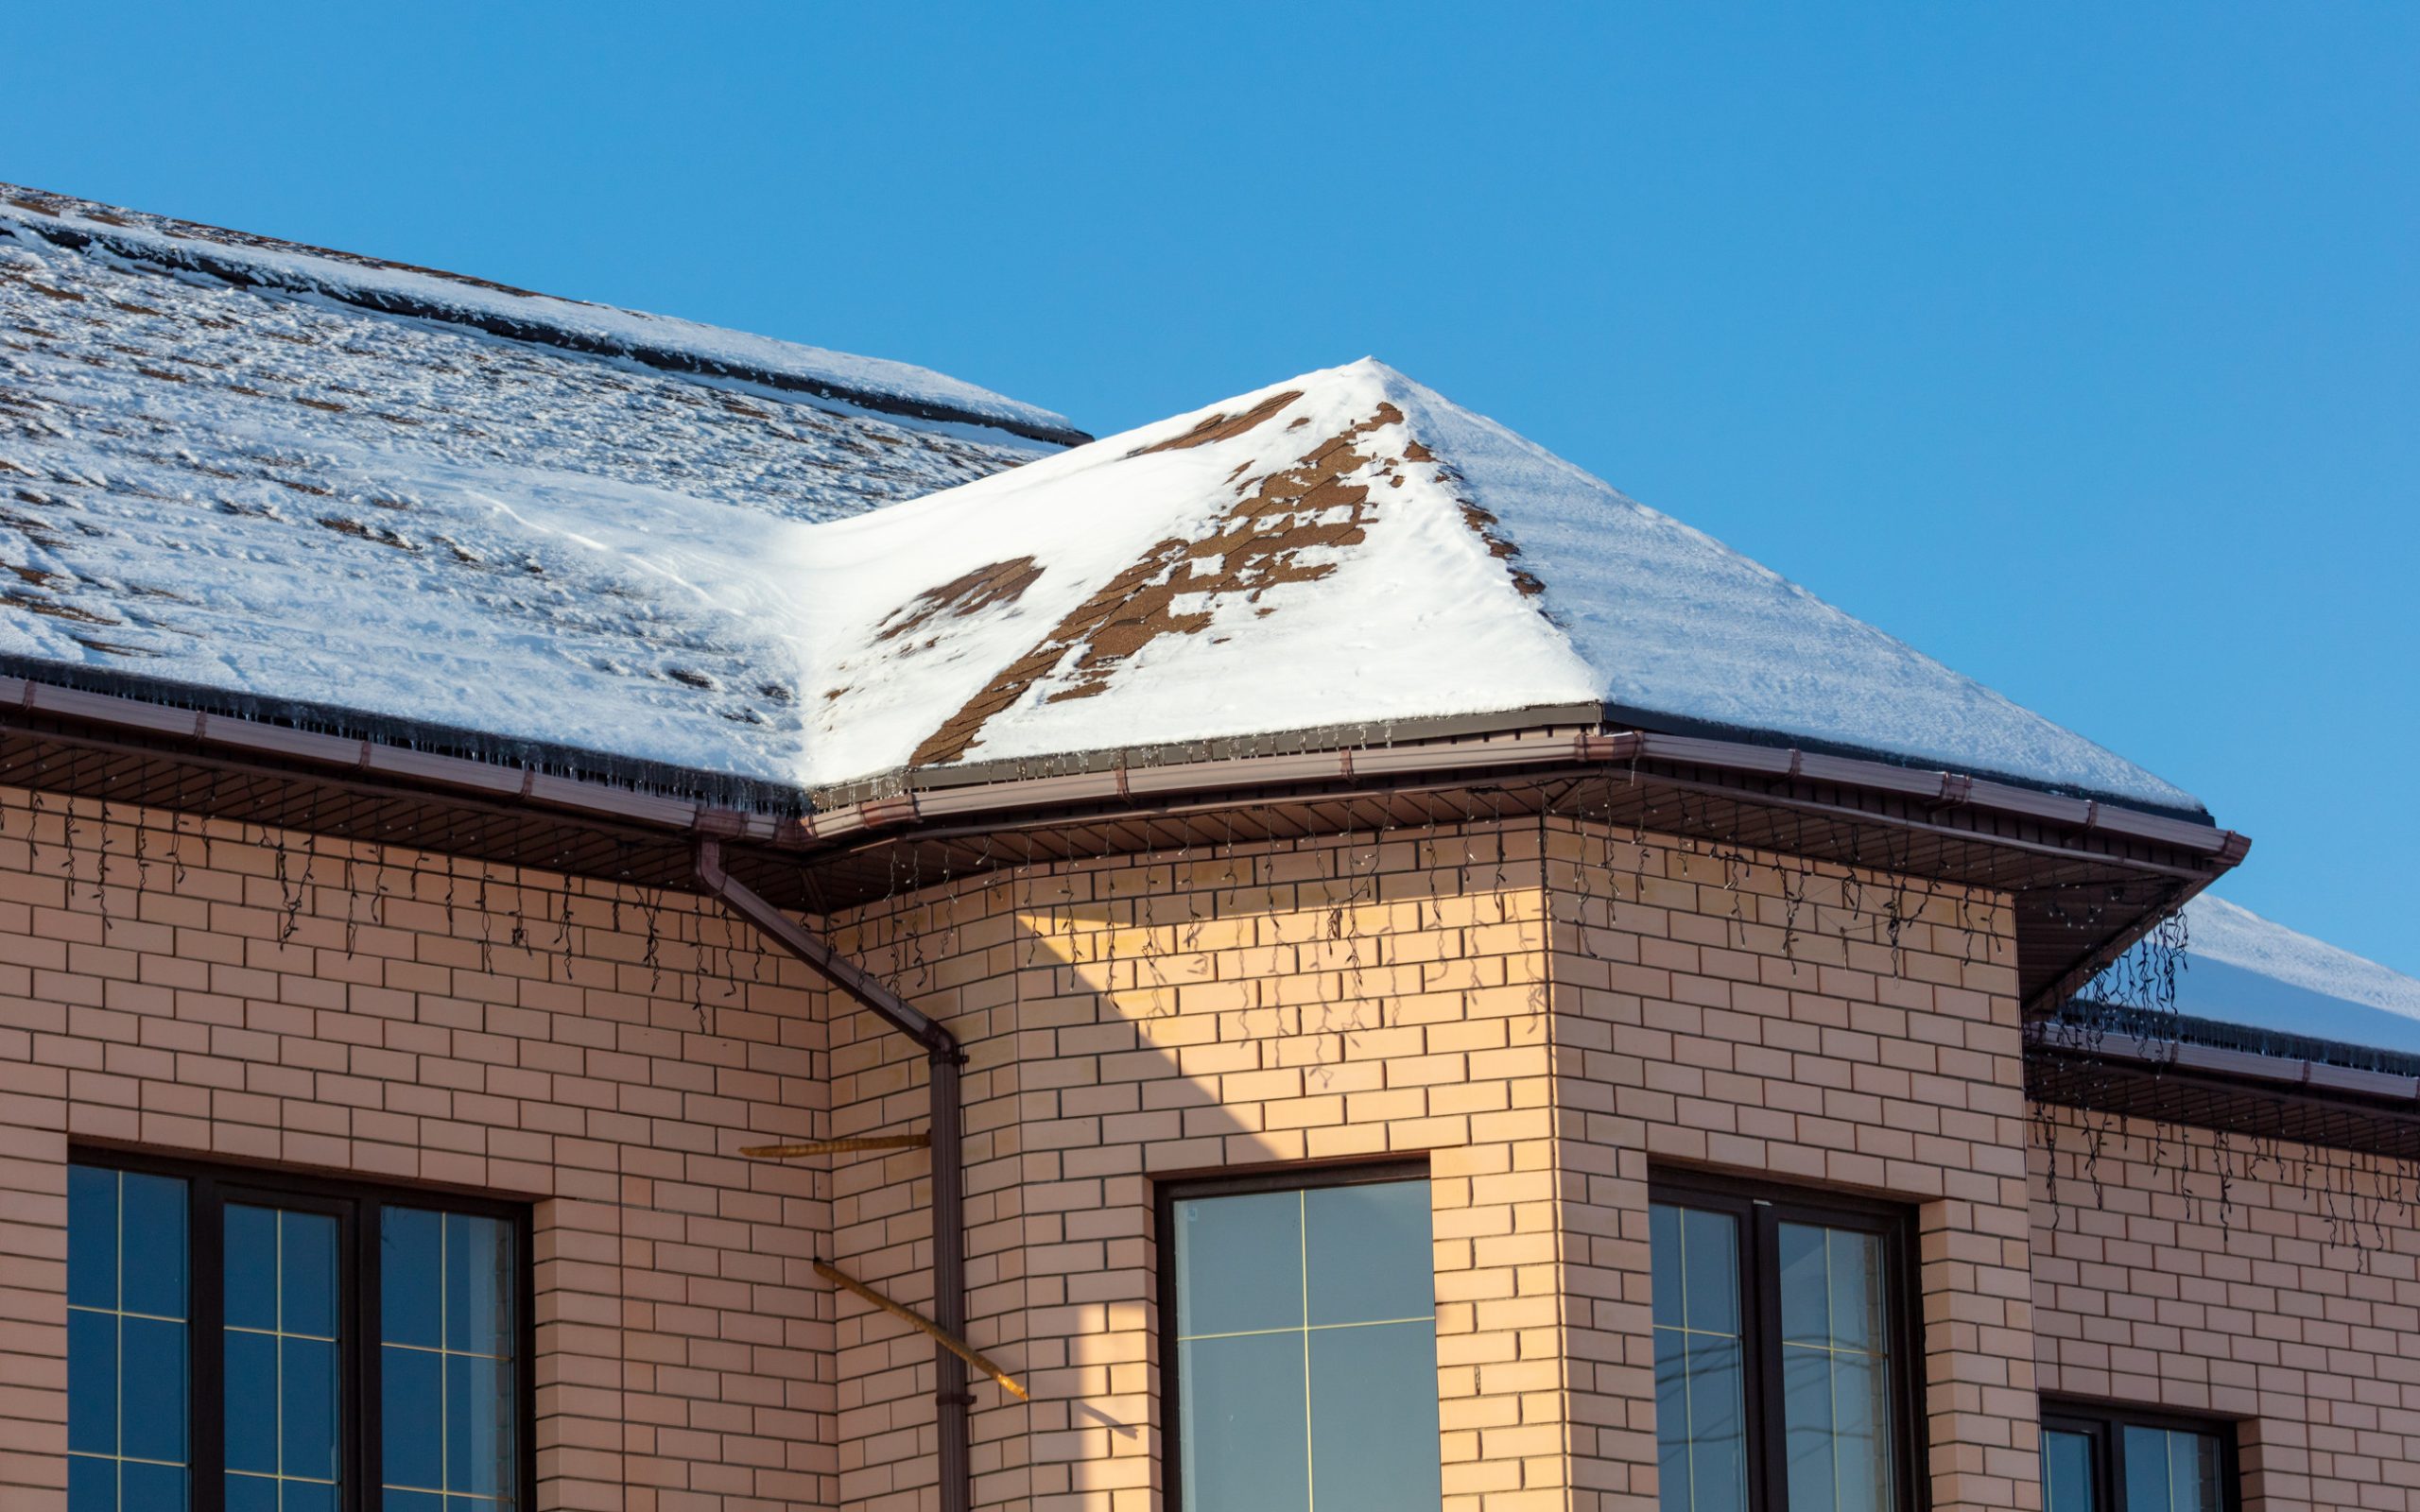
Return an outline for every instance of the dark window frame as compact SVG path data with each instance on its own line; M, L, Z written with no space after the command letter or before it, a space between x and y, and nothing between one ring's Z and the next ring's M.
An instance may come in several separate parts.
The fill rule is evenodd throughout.
M225 1512L223 1209L230 1203L257 1203L334 1215L337 1224L340 1391L349 1392L354 1410L339 1415L341 1485L337 1512L374 1512L383 1503L380 1444L384 1418L374 1345L381 1329L377 1213L388 1205L438 1211L507 1221L515 1233L517 1512L529 1512L536 1504L536 1341L531 1209L528 1204L447 1189L327 1176L78 1143L70 1146L67 1163L181 1178L186 1185L188 1512Z
M1194 1199L1432 1179L1430 1161L1425 1157L1288 1168L1265 1168L1249 1172L1161 1179L1154 1182L1154 1239L1157 1269L1155 1343L1159 1355L1157 1372L1161 1425L1161 1461L1164 1512L1183 1512L1181 1416L1176 1409L1182 1388L1177 1340L1177 1286L1175 1269L1174 1211L1177 1202Z
M2225 1512L2241 1512L2242 1495L2238 1449L2239 1419L2214 1414L2201 1414L2060 1396L2043 1396L2038 1414L2042 1432L2062 1431L2083 1435L2094 1444L2093 1466L2094 1493L2100 1512L2121 1512L2124 1485L2124 1426L2134 1426L2207 1435L2219 1443L2221 1504ZM2047 1496L2047 1447L2040 1452Z
M1748 1447L1747 1485L1750 1512L1784 1512L1788 1500L1780 1352L1782 1332L1776 1263L1779 1224L1789 1221L1881 1236L1889 1316L1894 1330L1891 1398L1896 1505L1903 1512L1926 1512L1931 1505L1924 1398L1925 1340L1919 1246L1913 1211L1903 1205L1865 1196L1660 1165L1650 1173L1650 1202L1726 1213L1739 1222L1744 1438Z

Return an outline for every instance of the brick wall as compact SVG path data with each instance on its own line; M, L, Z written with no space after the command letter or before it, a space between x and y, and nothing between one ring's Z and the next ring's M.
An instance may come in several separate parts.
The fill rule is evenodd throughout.
M9 1512L57 1512L64 1506L65 1181L70 1141L90 1141L409 1182L441 1183L534 1199L541 1506L640 1512L831 1506L834 1495L830 1295L804 1266L830 1216L823 1173L734 1159L738 1144L822 1133L826 1056L806 972L683 901L416 853L265 834L261 830L0 789L0 1492Z
M2412 1172L2375 1158L2264 1143L2053 1108L2039 1121L2031 1153L2038 1351L2043 1391L2238 1418L2246 1512L2420 1509L2420 1228Z
M1641 1512L1656 1504L1645 1212L1651 1167L1718 1169L1888 1196L1909 1206L1922 1233L1925 1408L1936 1509L2037 1508L2034 1387L2240 1415L2256 1512L2345 1504L2419 1510L2405 1396L2420 1373L2420 1250L2406 1211L2379 1252L2338 1245L2327 1197L2278 1174L2232 1182L2233 1226L2193 1209L2194 1178L2104 1130L2100 1206L2070 1177L2053 1220L2022 1089L2007 902L1564 820L1523 819L1030 866L959 880L906 877L898 898L829 922L836 938L966 1043L972 1335L1033 1390L1029 1405L976 1381L978 1506L1147 1509L1160 1486L1153 1180L1243 1167L1422 1154L1432 1170L1444 1487L1457 1512ZM63 1166L71 1139L527 1196L538 1245L541 1506L660 1512L934 1507L930 1343L810 1276L818 1253L913 1306L930 1307L929 1157L912 1150L773 1166L734 1158L748 1142L922 1129L926 1114L922 1055L697 901L148 813L0 794L0 1503L55 1512L63 1499Z
M978 1505L1143 1509L1158 1481L1151 1178L1281 1162L1426 1153L1432 1168L1445 1491L1452 1508L1652 1508L1655 1487L1645 1209L1651 1160L1728 1169L1896 1197L1923 1228L1933 1504L1943 1509L2037 1507L2019 1038L2008 907L1989 895L1927 894L1834 869L1810 875L1580 824L1520 821L1124 857L911 890L878 911L835 921L836 936L967 1044L974 1339L1034 1388L1030 1406L977 1383ZM929 1352L893 1320L841 1303L841 1488L850 1508L929 1507ZM920 1158L844 1161L834 1172L835 1230L842 1263L922 1303L928 1272ZM924 1070L912 1050L859 1014L833 1025L835 1132L918 1127Z

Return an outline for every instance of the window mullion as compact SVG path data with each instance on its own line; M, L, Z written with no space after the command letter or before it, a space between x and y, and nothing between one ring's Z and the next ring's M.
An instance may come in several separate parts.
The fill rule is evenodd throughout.
M382 1222L382 1204L366 1199L357 1206L360 1218L353 1273L357 1279L353 1317L357 1364L354 1373L354 1428L360 1506L373 1509L383 1502L383 1405L380 1394L383 1354L380 1323L382 1246L377 1241Z
M1754 1482L1761 1495L1760 1512L1781 1512L1788 1506L1786 1433L1781 1350L1782 1332L1777 1263L1779 1216L1772 1203L1752 1199L1748 1211L1748 1253L1742 1265L1743 1282L1750 1296L1742 1319L1755 1330L1745 1353L1754 1363L1753 1383L1757 1410L1753 1444L1757 1465Z
M193 1319L188 1366L194 1393L188 1415L188 1459L193 1468L189 1495L194 1512L224 1512L225 1457L223 1194L216 1179L199 1175L190 1178L188 1315Z

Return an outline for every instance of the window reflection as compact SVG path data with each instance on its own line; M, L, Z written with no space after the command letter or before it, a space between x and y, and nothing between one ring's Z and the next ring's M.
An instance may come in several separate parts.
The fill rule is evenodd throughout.
M181 1512L187 1506L188 1282L186 1183L172 1177L74 1164L69 1171L68 1281L68 1498L70 1512Z
M1191 1512L1411 1512L1442 1503L1428 1183L1411 1180L1187 1198L1171 1203L1177 1341L1176 1411L1183 1505Z
M331 1214L231 1203L225 1211L224 1362L226 1498L228 1512L333 1512L339 1496L340 1422L337 1219Z
M1651 1226L1660 1503L1665 1512L1743 1512L1747 1504L1743 1339L1740 1332L1739 1224L1727 1214L1661 1204L1651 1207Z
M2086 1434L2047 1429L2042 1435L2045 1492L2045 1512L2100 1512L2096 1489L2092 1437Z
M2124 1512L2221 1512L2224 1504L2219 1440L2212 1435L2130 1424L2124 1427Z
M396 1206L384 1209L381 1221L381 1395L384 1512L499 1512L514 1504L518 1410L513 1354L518 1329L512 1227L496 1219Z
M1880 1512L1893 1502L1889 1342L1882 1239L1876 1234L1784 1222L1778 1226L1783 1409L1791 1512Z

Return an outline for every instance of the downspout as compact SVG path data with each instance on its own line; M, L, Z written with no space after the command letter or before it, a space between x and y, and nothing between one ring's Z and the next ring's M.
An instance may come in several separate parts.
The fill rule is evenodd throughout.
M694 868L700 885L780 948L811 966L833 986L925 1050L929 1071L934 1322L944 1332L962 1340L966 1333L966 1286L964 1269L964 1194L960 1074L965 1057L951 1033L724 870L720 840L705 838L697 843ZM956 1353L935 1347L938 1482L942 1512L969 1512L972 1497L969 1418L972 1402L966 1365Z

